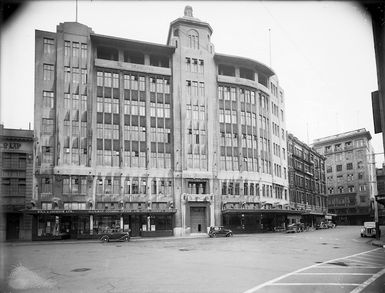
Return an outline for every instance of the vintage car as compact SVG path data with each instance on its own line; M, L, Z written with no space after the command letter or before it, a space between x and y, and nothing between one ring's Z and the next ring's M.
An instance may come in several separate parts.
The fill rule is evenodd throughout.
M287 233L294 233L303 232L305 228L303 223L294 223L287 226L286 234Z
M214 237L230 237L234 235L230 229L227 229L222 226L212 226L211 228L210 226L209 234L208 232L209 237L213 238Z
M130 239L130 237L129 232L125 232L121 229L108 229L101 233L101 237L99 239L104 242L109 242L110 240L115 241L129 241Z
M376 237L376 233L375 222L364 222L364 224L361 228L361 237ZM380 230L379 232L381 232Z

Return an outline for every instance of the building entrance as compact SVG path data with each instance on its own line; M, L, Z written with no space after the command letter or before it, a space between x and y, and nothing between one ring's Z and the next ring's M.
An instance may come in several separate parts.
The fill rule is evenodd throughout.
M10 213L6 215L6 240L15 240L19 239L20 222L20 218L18 214L14 214Z
M207 222L206 211L206 207L190 207L190 218L191 232L194 233L207 233Z

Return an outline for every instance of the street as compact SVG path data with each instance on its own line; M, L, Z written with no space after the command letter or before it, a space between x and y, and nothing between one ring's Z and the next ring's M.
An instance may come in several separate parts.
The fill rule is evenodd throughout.
M251 292L349 292L383 269L385 265L384 249L370 245L371 238L360 238L360 226L339 226L334 229L321 230L290 234L284 233L275 233L236 235L230 238L213 238L203 237L175 239L134 239L129 242L113 242L107 243L95 242L55 243L46 242L42 243L5 244L2 251L5 277L8 277L15 266L21 265L37 274L42 278L51 282L51 288L37 288L25 290L13 289L6 285L10 279L2 280L2 292ZM292 285L306 282L318 284L311 287L301 288ZM357 270L365 263L365 271ZM322 282L327 282L329 286L323 286ZM349 272L348 266L353 267ZM345 284L357 284L351 286Z

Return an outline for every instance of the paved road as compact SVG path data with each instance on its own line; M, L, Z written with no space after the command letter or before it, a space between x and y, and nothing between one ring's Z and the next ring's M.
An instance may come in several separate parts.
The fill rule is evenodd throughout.
M208 292L245 292L264 284L289 283L320 282L331 282L331 275L314 275L314 270L323 270L317 273L340 273L347 266L330 263L334 262L349 262L349 267L358 266L358 259L365 260L361 257L379 257L381 249L375 250L369 243L372 239L360 238L359 227L344 227L340 226L334 229L292 234L279 233L236 235L231 238L212 238L134 240L128 243L75 242L74 244L58 244L54 243L8 244L3 247L2 256L3 272L1 292L177 292L187 293ZM51 282L54 288L32 288L26 291L13 289L7 286L9 274L17 263L37 274L43 279ZM334 276L334 282L360 284L372 276L358 277L351 279L346 274L344 279ZM263 290L276 290L256 292L289 292L294 284L265 286ZM375 269L360 271L357 267L357 273L377 274ZM321 290L316 292L333 292L320 285ZM351 255L358 255L354 258L356 265L352 264ZM305 288L300 286L293 292L300 292L298 288ZM327 272L329 266L334 268ZM292 274L296 271L303 274Z
M385 254L383 248L377 248L372 250L324 262L307 267L284 275L248 290L244 293L291 292L300 293L317 292L340 293L349 292L356 293L369 291L368 286L375 282L376 280L385 275ZM385 292L384 283L370 289L371 292Z

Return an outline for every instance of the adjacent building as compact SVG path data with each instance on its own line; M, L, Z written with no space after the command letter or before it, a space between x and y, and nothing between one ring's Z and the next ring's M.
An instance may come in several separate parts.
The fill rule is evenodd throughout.
M361 224L365 221L370 221L374 216L374 197L377 193L375 158L374 152L370 142L371 138L370 132L363 128L314 140L313 146L318 152L326 157L326 180L329 212L337 214L337 222L340 224L350 224L357 225Z
M385 178L384 165L383 168L377 168L376 170L377 190L377 196L379 197L385 197ZM383 225L385 224L385 203L382 201L381 200L378 204L378 210L379 222L382 226Z
M326 157L318 153L312 148L298 139L294 135L289 133L287 136L287 145L289 188L290 208L301 212L302 213L290 217L290 223L302 221L307 226L314 227L330 215L328 215L325 172L325 163Z
M33 160L33 130L9 129L0 124L0 192L1 196L0 209L0 241L7 240L31 240L32 218L30 215L22 213L27 203L30 204L32 197Z
M216 53L211 38L213 31L209 24L193 17L192 8L187 5L184 16L170 23L166 45L139 41L97 34L85 25L73 21L58 24L56 32L35 31L35 122L33 207L27 212L33 216L33 239L44 239L97 237L105 228L118 227L130 231L133 236L182 235L192 233L206 233L209 226L224 224L239 232L265 230L284 225L287 215L299 212L290 210L288 190L286 146L285 106L284 93L273 70L260 62L246 58Z

